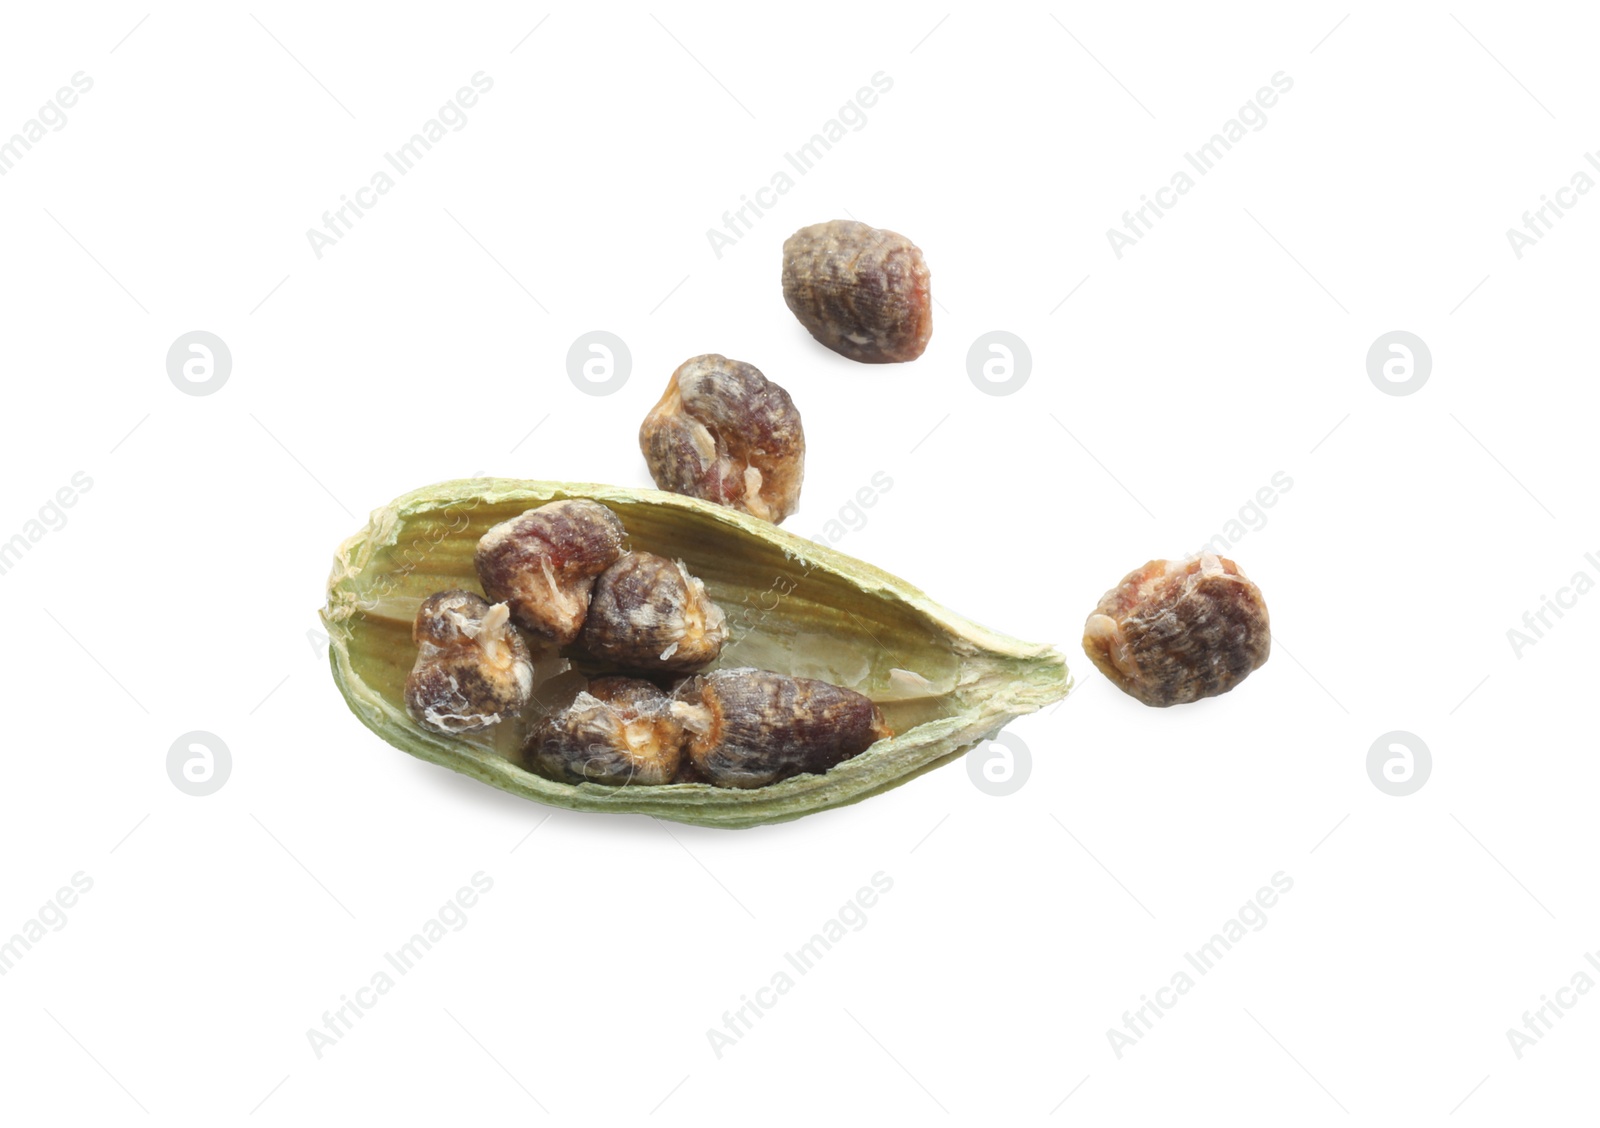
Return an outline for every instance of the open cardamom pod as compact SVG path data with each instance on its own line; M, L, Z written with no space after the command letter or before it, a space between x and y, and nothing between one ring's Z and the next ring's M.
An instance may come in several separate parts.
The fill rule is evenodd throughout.
M337 549L324 611L334 678L355 715L385 741L411 754L539 802L577 810L640 813L691 824L736 828L783 821L859 801L953 760L1013 719L1060 699L1071 689L1065 659L1049 645L1024 643L982 627L934 603L918 589L872 566L731 508L673 493L599 485L483 478L446 482L410 493L373 512L367 525ZM459 736L429 732L407 714L404 685L418 654L411 633L418 608L433 592L478 588L473 553L486 530L537 506L561 499L589 499L609 507L627 530L631 549L682 561L726 614L727 640L711 669L757 668L852 689L873 699L893 734L820 774L802 774L748 790L693 783L618 786L558 782L535 773L523 759L527 736L557 702L571 699L575 682L606 671L546 647L533 649L535 688L529 708L486 731Z

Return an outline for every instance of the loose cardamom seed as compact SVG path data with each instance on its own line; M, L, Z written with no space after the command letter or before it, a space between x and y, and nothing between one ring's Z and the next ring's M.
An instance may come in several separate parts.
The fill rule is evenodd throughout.
M802 228L789 237L783 248L782 286L786 304L813 337L831 350L863 363L888 363L914 360L924 352L932 332L930 273L920 249L903 235L851 220L834 220Z
M375 511L367 525L338 548L323 613L335 681L358 718L384 740L407 752L523 796L573 810L634 812L703 826L742 827L787 820L868 798L954 759L1014 719L1060 699L1071 687L1063 657L1049 646L1023 643L974 624L881 570L734 509L673 493L597 485L473 478L426 487ZM524 755L530 736L547 715L571 705L585 680L563 660L536 655L534 697L527 709L483 731L461 736L438 734L419 725L406 710L405 683L418 654L411 627L422 602L436 592L470 588L478 581L474 559L480 538L493 527L551 502L597 502L621 520L633 548L683 563L725 614L727 640L707 676L744 666L827 683L869 698L893 734L821 772L802 762L797 773L756 788L720 787L707 782L615 785L546 779Z
M1147 705L1165 707L1226 693L1268 660L1271 644L1269 618L1260 590L1233 561L1206 551L1181 561L1153 560L1132 572L1104 596L1086 622L1082 646L1093 662L1117 687Z
M686 360L670 377L666 391L641 425L640 446L654 481L659 488L723 504L778 523L797 510L804 472L805 440L799 412L786 390L769 380L753 365L711 353Z

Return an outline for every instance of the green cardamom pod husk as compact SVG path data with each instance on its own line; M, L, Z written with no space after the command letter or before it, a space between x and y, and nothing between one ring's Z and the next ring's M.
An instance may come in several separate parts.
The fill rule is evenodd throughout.
M685 823L735 828L789 820L877 795L962 755L1013 719L1061 699L1072 688L1064 657L1049 645L1025 643L984 628L937 604L915 587L875 567L735 510L672 493L590 484L479 478L446 482L409 493L373 512L367 525L338 548L323 611L334 678L354 714L376 734L397 748L527 798L574 810L640 813ZM693 783L617 786L559 783L522 767L521 744L540 711L538 695L527 715L468 736L442 736L419 727L406 712L403 690L417 652L411 629L420 602L432 593L455 588L480 591L473 558L479 537L492 526L549 501L584 497L608 506L627 528L632 547L683 561L727 614L731 637L715 667L751 666L843 685L874 698L895 734L821 775L802 775L748 791ZM565 672L571 663L535 642L537 674L556 683L600 670Z

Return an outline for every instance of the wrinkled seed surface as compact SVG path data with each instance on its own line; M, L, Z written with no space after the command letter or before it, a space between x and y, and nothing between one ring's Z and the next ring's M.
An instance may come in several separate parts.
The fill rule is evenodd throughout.
M1086 622L1083 643L1086 654L1116 686L1145 704L1160 707L1186 703L1228 692L1268 659L1271 643L1268 613L1260 591L1231 560L1204 552L1183 561L1155 560L1129 574L1103 597Z
M531 731L524 753L531 767L549 779L574 784L587 782L615 786L672 783L681 764L684 729L671 712L669 696L650 682L624 677L605 677L594 680L565 707L549 714Z
M473 592L454 590L434 594L422 602L414 621L413 638L418 648L417 658L404 686L407 710L421 726L439 733L460 734L481 731L519 711L529 702L535 677L529 647L510 624L507 607L491 604Z
M688 671L703 667L717 658L727 638L725 614L706 594L704 585L681 563L649 552L626 553L597 578L580 642L594 656L622 668L644 671Z
M932 330L930 274L919 248L903 235L851 220L834 220L797 230L784 244L782 282L785 302L804 327L822 344L848 358L867 363L888 363L915 360L926 348Z
M800 415L788 393L750 364L707 353L685 361L671 376L665 393L640 426L640 446L657 488L729 506L777 524L796 510L804 474L805 440Z
M757 788L802 773L821 773L864 751L877 740L892 735L873 700L857 692L814 679L794 678L768 671L740 668L716 670L687 680L674 690L674 699L689 708L678 712L689 730L688 758L701 778L720 787Z
M550 502L491 528L479 539L474 565L488 598L509 604L512 618L521 626L562 644L572 643L582 627L595 578L619 558L626 535L622 524L607 507L584 498Z

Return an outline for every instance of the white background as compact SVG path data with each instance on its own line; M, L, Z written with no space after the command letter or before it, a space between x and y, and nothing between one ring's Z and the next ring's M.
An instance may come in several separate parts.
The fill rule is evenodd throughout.
M1170 1121L1205 1115L1254 1124L1568 1122L1592 1107L1600 992L1585 997L1519 1060L1505 1036L1600 948L1592 701L1600 597L1586 596L1518 657L1506 635L1600 551L1592 510L1594 272L1600 202L1586 196L1519 260L1504 233L1581 169L1595 134L1594 25L1577 6L1118 6L488 7L292 5L12 5L1 33L0 136L10 135L79 70L94 88L0 180L7 408L1 541L82 471L94 484L6 575L8 748L0 813L0 939L19 929L80 870L94 886L0 981L1 1098L9 1121L276 1123L484 1118L707 1122ZM348 715L313 632L331 550L377 505L418 485L476 473L648 485L635 429L677 363L708 350L754 362L795 396L811 443L798 533L814 535L880 470L894 485L840 543L984 624L1062 647L1079 681L1065 705L1010 727L1032 756L1021 790L989 796L959 763L858 806L775 827L730 833L543 809L395 752ZM1216 533L1280 470L1293 484L1231 552L1265 591L1277 639L1271 662L1230 696L1159 712L1118 694L1081 655L1080 626L1101 592L1147 558L1185 554ZM926 252L938 305L931 348L916 364L860 367L812 343L781 303L778 249L794 228L847 214L909 234ZM494 80L469 117L319 260L305 236L479 70ZM494 885L453 932L319 1060L306 1036L479 870ZM1280 70L1294 89L1120 260L1105 235ZM1117 1056L1106 1036L1280 870L1294 888L1142 1041ZM705 235L881 70L894 87L741 241L717 258ZM880 870L894 882L866 919L719 1059L706 1036ZM566 376L568 345L597 327L628 342L634 371L616 395L585 395ZM1395 328L1428 342L1433 374L1416 395L1385 395L1367 377L1368 346ZM167 347L195 328L227 341L233 371L217 394L185 395L167 378ZM225 740L233 772L213 796L186 796L167 778L168 747L191 729ZM984 395L967 376L968 347L995 328L1027 341L1033 371L1014 395ZM1391 729L1413 732L1432 750L1432 777L1398 799L1368 779L1368 747Z

